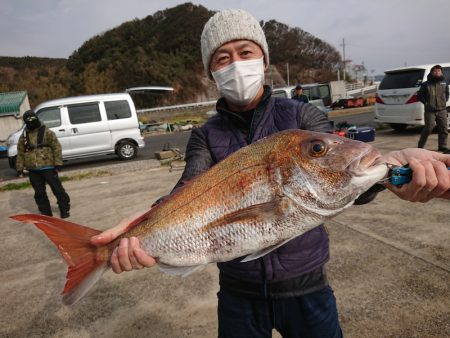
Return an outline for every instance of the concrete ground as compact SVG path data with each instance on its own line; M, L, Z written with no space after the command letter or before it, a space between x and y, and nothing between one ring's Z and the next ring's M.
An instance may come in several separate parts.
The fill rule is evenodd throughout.
M171 277L154 268L117 275L108 271L89 294L73 307L62 306L60 294L65 282L66 267L52 243L35 227L10 220L9 215L37 212L31 188L0 193L2 245L0 251L0 337L215 337L217 327L216 314L217 268L213 265L186 278ZM450 337L450 202L446 200L435 200L425 205L401 201L389 192L383 192L370 204L350 208L327 224L331 240L331 261L327 264L330 281L336 294L341 322L346 337ZM64 182L72 200L71 221L99 229L107 229L131 213L148 208L158 197L169 192L181 174L181 170L169 171L169 167L160 167L155 160L113 166L91 178ZM376 142L371 143L383 152L408 147L414 147L419 136L416 131L399 134L387 130L377 132ZM436 134L428 142L429 150L437 147Z

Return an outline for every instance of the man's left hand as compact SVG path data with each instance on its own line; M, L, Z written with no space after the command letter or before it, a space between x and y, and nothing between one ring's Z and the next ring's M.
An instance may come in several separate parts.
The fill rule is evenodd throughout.
M450 170L446 169L450 166L450 155L443 154L418 148L410 148L398 151L394 151L382 156L377 162L391 164L397 166L402 166L408 163L413 173L412 179L409 183L402 186L395 186L389 183L385 185L387 188L402 199L414 202L427 202L433 198L438 197L450 200Z

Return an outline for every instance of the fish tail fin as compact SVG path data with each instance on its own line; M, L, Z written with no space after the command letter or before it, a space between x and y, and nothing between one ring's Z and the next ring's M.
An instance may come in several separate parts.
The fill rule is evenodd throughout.
M42 231L55 245L64 259L68 266L66 278L66 283L63 292L63 303L67 305L71 305L75 303L84 296L93 285L99 280L102 275L109 267L109 261L110 253L107 246L99 247L94 246L90 242L91 237L100 233L100 231L57 218L42 215L32 214L23 214L11 216L12 219L26 223L32 223Z

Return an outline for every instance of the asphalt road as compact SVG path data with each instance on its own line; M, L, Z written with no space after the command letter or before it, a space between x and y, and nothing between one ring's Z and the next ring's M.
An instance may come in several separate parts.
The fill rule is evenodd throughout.
M134 160L142 160L155 158L154 153L168 147L178 148L184 153L190 135L190 131L183 132L179 132L163 134L149 135L145 137L146 147L138 150L138 157ZM65 162L64 167L64 171L66 171L113 165L122 162L114 155L110 155L108 156L100 156L88 159L73 160ZM330 120L335 122L335 124L345 121L350 124L369 126L375 127L376 125L373 121L373 112L361 113L351 115L337 116L330 117ZM8 161L5 157L4 159L0 159L0 181L8 180L16 178L17 174L15 170L9 168ZM336 114L340 114L342 112L337 110Z
M155 158L154 153L161 150L165 147L179 148L183 153L190 135L189 131L186 132L179 132L167 134L149 135L145 137L146 146L138 151L138 156L134 159L135 161ZM119 163L124 163L116 155L109 155L107 156L99 156L88 159L73 160L65 162L63 171L67 171L97 167L108 166ZM17 177L17 172L9 167L7 158L2 158L0 161L0 181L13 179Z

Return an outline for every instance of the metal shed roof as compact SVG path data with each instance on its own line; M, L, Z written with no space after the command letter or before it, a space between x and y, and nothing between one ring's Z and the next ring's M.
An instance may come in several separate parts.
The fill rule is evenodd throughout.
M28 92L24 91L17 91L19 92L14 92L0 93L0 116L10 115L14 115L20 112L20 106L24 100Z

